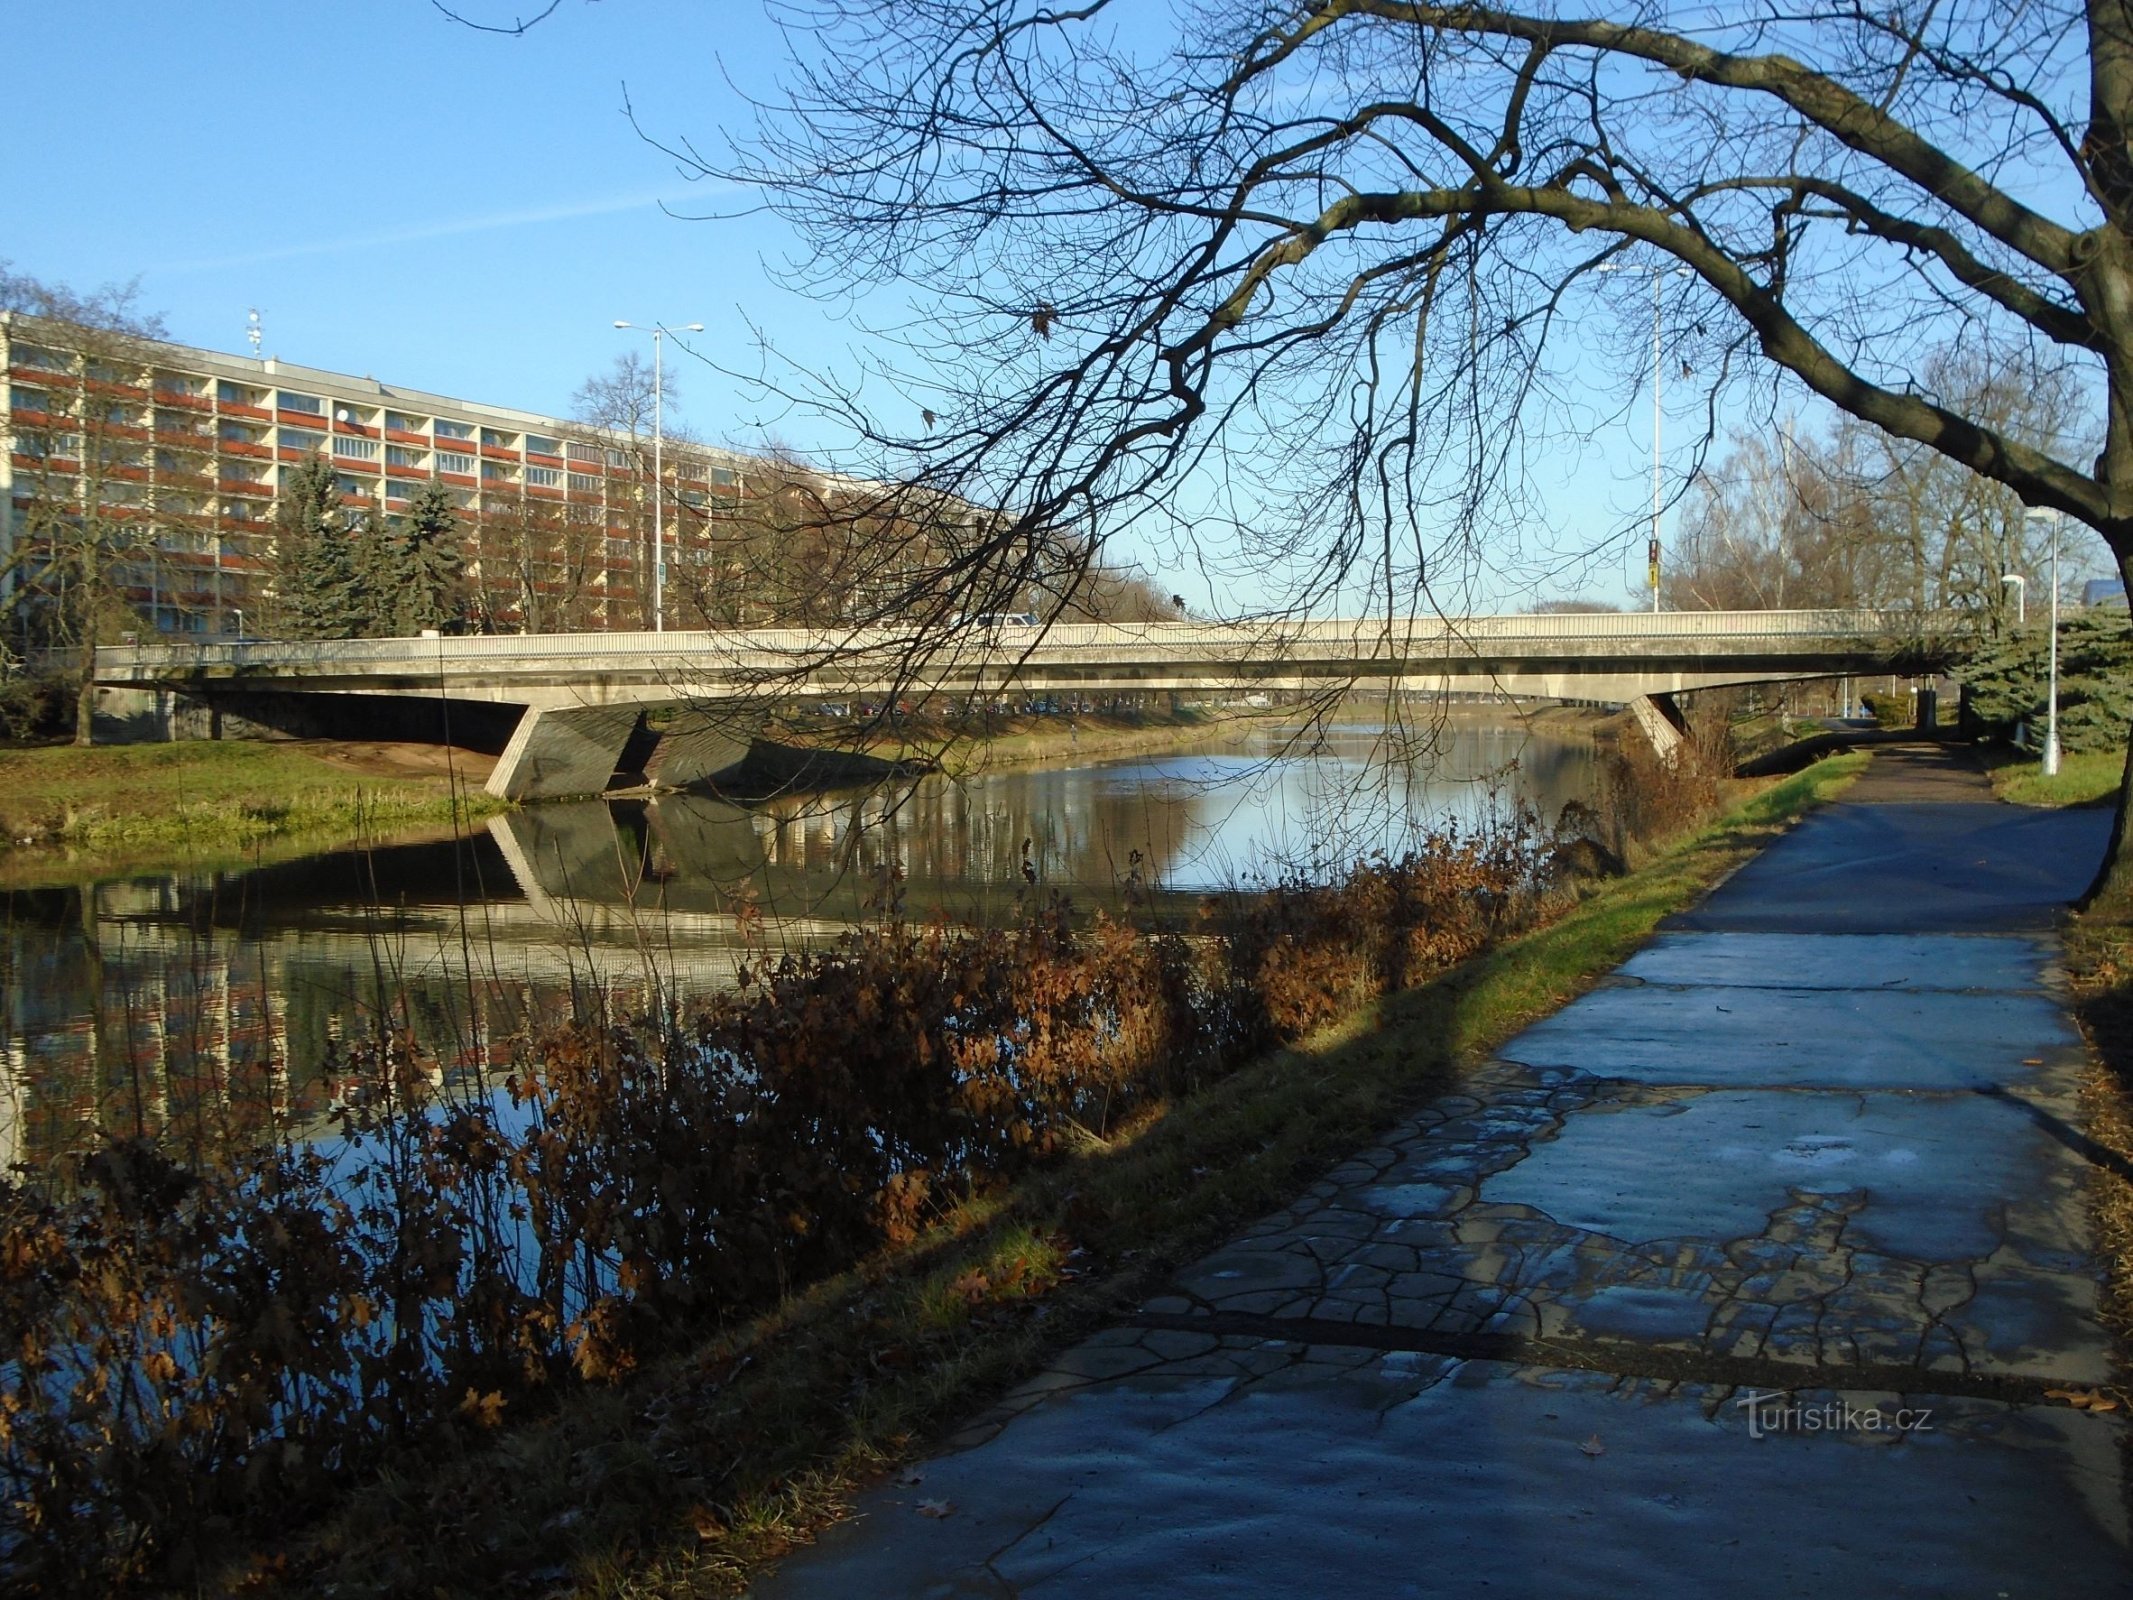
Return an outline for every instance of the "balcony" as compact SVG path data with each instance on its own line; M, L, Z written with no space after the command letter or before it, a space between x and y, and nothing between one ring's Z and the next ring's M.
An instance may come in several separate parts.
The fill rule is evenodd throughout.
M393 442L423 446L427 446L432 442L427 434L387 427L384 431L384 437Z
M323 414L285 410L276 411L274 418L278 423L314 430L325 430L328 420Z
M274 459L273 446L263 443L240 440L222 439L219 443L220 451L225 454L268 460Z
M520 452L511 448L484 443L479 446L479 452L482 457L501 461L518 462L521 458Z
M346 508L366 508L372 506L375 502L372 496L364 494L343 494L338 497L340 505Z
M565 491L557 487L530 484L525 486L525 493L552 501L561 501L565 499Z
M387 463L383 470L388 478L426 481L431 474L427 467L417 465Z
M380 462L335 454L330 457L336 470L377 475L381 470Z
M446 483L467 488L473 488L478 487L478 481L473 475L448 472L439 472L438 477Z
M335 418L331 425L332 431L343 435L373 439L381 438L381 429L364 424L346 421Z
M263 421L274 421L274 413L265 408L236 402L220 401L216 407L221 415L243 417Z
M255 479L217 479L216 487L222 493L261 498L272 498L274 494L272 486Z
M209 396L183 391L175 391L158 388L152 393L156 404L209 412L214 409L214 403Z
M544 466L560 469L565 467L566 463L562 456L528 451L524 457L528 464Z

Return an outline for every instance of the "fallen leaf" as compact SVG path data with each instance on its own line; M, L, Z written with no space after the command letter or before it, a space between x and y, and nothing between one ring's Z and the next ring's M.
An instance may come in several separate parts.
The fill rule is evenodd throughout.
M691 1522L698 1539L709 1540L720 1537L726 1530L721 1518L707 1508L699 1506L691 1511Z
M1605 1446L1598 1435L1594 1434L1579 1445L1579 1450L1590 1458L1597 1458L1605 1453Z
M925 1472L913 1466L898 1475L894 1480L897 1485L905 1487L914 1487L924 1482L925 1478Z
M955 1507L952 1502L942 1499L920 1501L916 1509L920 1515L935 1519L944 1519L953 1514Z
M2036 1066L2044 1064L2042 1058L2024 1058L2021 1064Z

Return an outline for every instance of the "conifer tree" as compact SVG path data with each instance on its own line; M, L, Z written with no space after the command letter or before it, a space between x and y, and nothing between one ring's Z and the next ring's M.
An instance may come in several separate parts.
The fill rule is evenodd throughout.
M365 631L366 618L356 572L355 553L331 462L316 456L292 468L283 478L275 509L277 568L278 632L295 639L334 639L354 637Z
M434 478L418 490L409 505L396 554L397 588L392 616L403 635L431 628L443 630L458 624L465 614L458 514L450 491Z

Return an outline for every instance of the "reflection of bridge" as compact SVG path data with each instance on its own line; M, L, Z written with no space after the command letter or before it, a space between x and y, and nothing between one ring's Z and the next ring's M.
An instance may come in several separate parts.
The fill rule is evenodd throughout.
M1656 740L1669 741L1670 694L1739 683L1922 669L1945 663L1963 626L1953 615L1867 611L1631 613L1232 624L1059 624L1043 630L963 629L938 638L893 628L461 637L438 639L140 645L100 648L95 666L107 713L136 718L139 737L216 736L223 712L256 717L263 702L308 701L316 732L348 731L358 702L389 702L428 715L432 738L448 716L459 729L502 712L511 729L489 788L507 798L543 798L604 789L649 706L685 702L699 713L667 738L658 777L677 786L711 775L745 754L751 712L773 698L835 699L1050 692L1301 690L1360 678L1416 691L1496 688L1508 693L1631 703Z

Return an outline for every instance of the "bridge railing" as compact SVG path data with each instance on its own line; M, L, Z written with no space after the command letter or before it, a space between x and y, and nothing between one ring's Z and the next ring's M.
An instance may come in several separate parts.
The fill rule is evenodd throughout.
M530 666L665 661L679 668L780 671L847 658L917 657L1058 663L1097 656L1124 661L1176 659L1202 653L1228 660L1261 660L1306 655L1378 660L1408 656L1545 650L1547 646L1844 641L1899 644L1951 639L1973 630L1979 620L1970 613L1881 610L1795 610L1789 611L1622 613L1300 620L1227 623L1063 623L1044 628L963 627L941 635L890 626L843 630L777 628L695 631L453 636L379 640L155 642L100 648L97 664L99 678L221 669L389 670L451 672L515 661Z

